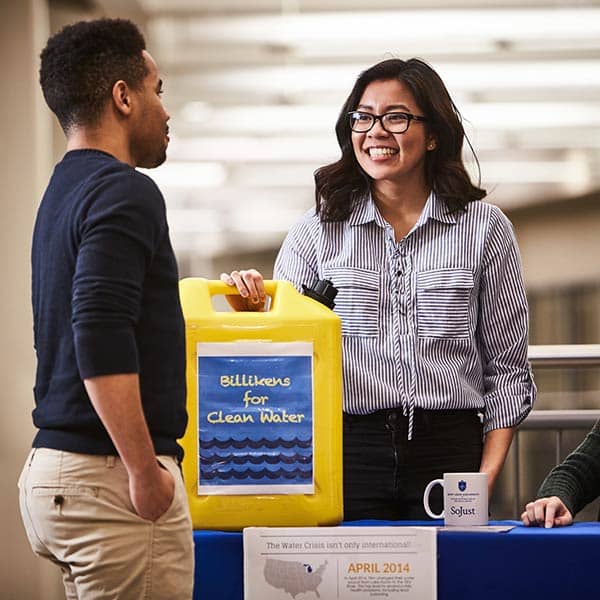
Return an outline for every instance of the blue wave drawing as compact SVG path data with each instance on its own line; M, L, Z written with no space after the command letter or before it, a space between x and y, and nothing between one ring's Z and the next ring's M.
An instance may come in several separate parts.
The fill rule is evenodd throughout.
M286 471L282 469L274 471L263 469L259 471L253 471L248 469L243 471L239 471L231 470L226 472L220 471L209 473L203 473L201 468L201 478L210 481L214 480L227 481L234 479L240 482L250 479L255 480L268 479L272 481L279 480L295 480L308 481L312 479L312 469L306 472L298 469L291 471Z
M199 443L201 449L209 450L215 447L221 449L235 448L237 449L250 448L254 449L265 448L274 449L280 447L290 449L295 447L302 448L312 448L312 438L305 439L295 438L288 440L281 438L273 438L269 439L263 438L256 440L246 438L239 440L234 439L220 440L217 438L200 438Z
M221 440L216 438L199 438L200 452L200 482L209 485L255 484L304 484L313 479L313 457L312 438L304 439L296 436L292 439L276 438L263 438L255 440L250 438Z
M212 454L210 453L200 452L200 460L202 464L210 465L214 464L225 465L230 464L241 465L249 463L255 465L266 463L272 465L281 463L289 465L297 463L300 464L312 464L312 453L307 455L295 454L288 455L283 453L279 454L247 454L223 455L216 453Z

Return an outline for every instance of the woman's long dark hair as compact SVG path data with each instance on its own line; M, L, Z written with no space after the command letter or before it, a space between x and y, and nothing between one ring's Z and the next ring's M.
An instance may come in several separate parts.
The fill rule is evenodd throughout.
M398 59L389 59L376 64L360 74L339 115L336 125L336 134L343 156L336 162L319 168L315 173L316 211L324 221L339 221L347 219L355 202L359 201L370 190L371 180L359 165L353 150L348 112L356 109L366 87L374 81L399 80L408 87L427 120L426 127L436 140L436 149L426 153L425 164L426 183L446 205L451 212L464 210L469 202L482 199L487 192L472 183L462 160L462 148L465 137L461 116L439 75L426 63L419 59L413 58L406 61Z

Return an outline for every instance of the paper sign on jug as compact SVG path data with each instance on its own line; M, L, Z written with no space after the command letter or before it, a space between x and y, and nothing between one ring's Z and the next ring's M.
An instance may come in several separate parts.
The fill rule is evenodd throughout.
M198 464L198 493L206 495L251 494L314 494L313 452L313 344L308 342L237 342L231 343L197 343L199 457Z

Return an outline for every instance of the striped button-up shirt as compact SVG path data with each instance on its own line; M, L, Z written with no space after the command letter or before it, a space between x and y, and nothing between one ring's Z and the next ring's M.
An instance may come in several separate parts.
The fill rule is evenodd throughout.
M469 203L465 212L449 213L444 204L431 193L417 223L404 238L396 243L393 228L383 218L370 197L362 201L344 222L322 222L312 209L288 233L275 263L274 278L288 280L298 288L322 278L330 279L338 290L334 308L342 321L343 346L344 412L365 415L380 409L401 407L408 418L411 433L413 409L477 409L483 413L484 431L518 425L531 410L536 392L527 358L528 314L518 249L511 224L498 207L480 201Z

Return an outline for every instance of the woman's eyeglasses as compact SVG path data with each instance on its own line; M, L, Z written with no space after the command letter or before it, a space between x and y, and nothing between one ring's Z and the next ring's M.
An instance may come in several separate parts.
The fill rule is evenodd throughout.
M424 122L428 120L424 117L404 112L390 112L380 115L375 115L370 113L359 111L350 111L348 114L350 121L350 126L352 131L361 133L365 133L371 130L378 119L383 129L390 133L403 133L407 131L412 120Z

